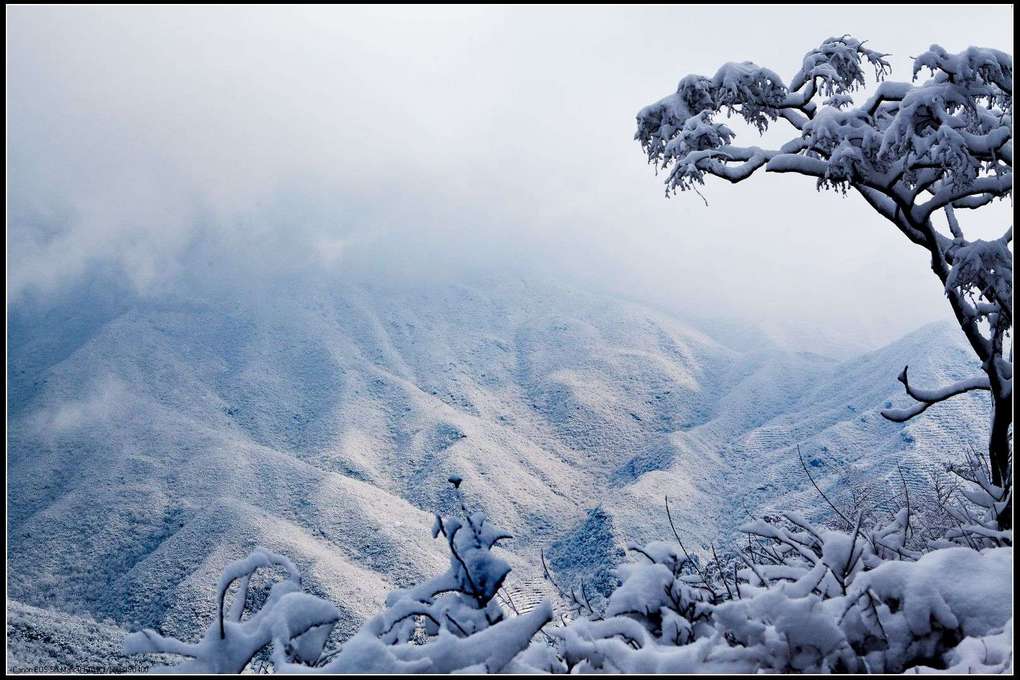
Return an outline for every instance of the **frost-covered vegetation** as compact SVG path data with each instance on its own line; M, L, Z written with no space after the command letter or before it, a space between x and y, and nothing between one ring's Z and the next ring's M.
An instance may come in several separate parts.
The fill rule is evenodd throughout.
M125 631L151 628L189 642L201 638L214 613L215 587L224 566L260 545L293 561L302 572L304 589L333 601L345 612L332 637L344 640L377 612L388 591L422 581L446 568L447 550L428 535L432 509L453 512L440 492L451 472L463 475L471 501L516 537L501 555L514 567L506 587L521 610L556 593L542 578L540 548L563 589L583 578L589 598L614 586L610 573L630 540L642 543L671 535L661 500L668 492L674 520L690 546L726 540L746 517L783 508L816 520L822 508L792 448L798 443L818 484L838 502L850 478L882 486L874 499L889 493L886 476L897 482L898 461L914 496L922 493L927 462L950 456L986 436L983 392L972 393L935 406L902 426L882 420L879 409L906 402L893 378L907 356L923 356L927 363L911 363L911 377L929 383L962 379L973 366L961 333L947 323L929 327L879 351L840 363L763 347L752 355L728 350L679 321L616 300L550 287L539 301L516 291L431 289L413 296L342 290L333 298L274 298L273 304L291 304L295 314L258 327L256 343L232 334L245 315L224 309L144 311L117 319L44 378L37 399L12 418L9 583L11 600L51 611L112 621L118 646ZM416 333L391 336L392 356L379 372L370 358L379 337L356 329L414 323ZM59 413L65 405L82 405L81 422L35 436L27 423L39 412ZM24 638L17 671L98 668L91 659L84 665L41 663L36 639ZM315 309L333 303L328 325L307 323ZM96 390L96 379L117 375L116 390ZM448 426L469 435L446 447ZM473 416L446 395L470 399ZM110 656L110 672L134 667ZM418 378L414 384L400 376L405 363ZM369 310L363 317L343 313L349 305ZM251 588L276 571L260 568ZM59 323L39 328L60 338ZM130 663L150 665L153 657L134 657ZM32 623L48 630L50 617ZM33 608L21 620L38 618Z
M542 567L570 614L557 616L551 602L520 612L503 587L511 566L493 550L511 536L465 505L459 475L451 478L462 517L436 515L432 537L443 538L450 554L447 571L420 585L390 593L383 609L336 649L326 649L341 614L334 604L303 591L299 572L287 558L261 549L228 567L218 587L217 615L199 642L188 643L147 630L128 636L127 651L178 655L187 659L170 670L197 672L242 672L262 653L259 668L282 672L748 673L761 672L1012 672L1011 386L1012 229L995 242L966 240L956 210L979 208L1011 193L1012 58L1000 51L974 48L953 56L935 45L915 60L915 74L927 68L933 77L921 85L883 82L869 100L855 109L851 93L865 83L863 65L871 65L881 81L890 69L885 56L844 35L809 52L790 85L754 63L727 64L712 78L685 76L675 93L639 113L637 137L652 163L668 171L667 191L695 189L708 173L739 183L759 169L813 175L821 188L853 189L911 240L926 249L961 327L984 372L935 390L912 386L905 367L898 378L915 404L881 412L889 421L902 422L953 396L977 390L990 392L994 411L986 460L975 453L967 464L933 476L930 492L914 499L901 470L902 494L895 508L871 506L854 493L850 506L825 494L801 457L802 468L830 510L827 523L813 522L792 511L773 512L741 525L741 538L723 537L729 549L688 550L665 503L673 538L629 547L632 560L615 568L616 582L607 589L558 584L543 556ZM713 119L719 112L737 113L761 132L782 117L800 133L778 150L733 146L734 131ZM248 587L255 570L281 566L288 576L273 586L261 606L249 605Z
M617 568L618 584L608 597L593 604L583 586L562 594L574 616L556 619L550 602L521 613L502 589L511 567L492 550L511 536L495 527L484 513L467 510L457 477L451 478L463 518L436 516L432 537L442 537L449 550L449 568L421 585L391 593L383 610L336 650L324 649L341 612L330 602L302 591L300 575L288 559L261 549L227 567L218 587L217 614L199 643L187 643L147 630L131 634L124 645L127 652L179 655L187 660L158 670L201 673L237 673L252 667L257 654L268 647L272 654L256 670L335 673L377 672L656 673L733 672L1012 672L1012 532L996 529L996 492L976 459L931 496L923 508L913 507L905 484L901 507L885 515L861 509L853 517L822 494L833 510L831 526L816 526L794 513L766 516L743 526L744 542L721 555L712 547L710 560L689 552L676 530L673 540L631 546L632 561ZM288 576L274 585L260 607L249 606L249 582L256 569L281 567ZM232 603L225 602L234 583Z
M805 55L801 67L787 85L774 71L749 62L724 64L712 78L689 74L680 81L676 92L639 111L636 137L655 169L666 170L666 193L697 189L709 174L737 183L763 168L768 172L799 174L815 178L818 187L855 192L913 243L925 249L956 318L983 370L983 374L936 389L922 389L910 384L906 367L898 378L915 404L908 408L882 411L887 419L900 423L920 414L933 404L976 389L990 392L992 404L991 434L988 444L992 481L1004 490L997 509L1000 528L1011 523L1012 338L1012 225L993 241L968 240L958 211L977 210L1012 194L1012 57L1000 50L972 47L955 55L934 44L914 60L913 83L882 81L872 96L856 107L852 93L865 85L865 68L870 67L880 82L892 71L885 54L866 47L864 42L846 35L829 38ZM777 149L735 146L735 132L714 118L723 111L738 115L761 133L782 119L792 127L793 137ZM930 73L929 80L915 83L922 72Z

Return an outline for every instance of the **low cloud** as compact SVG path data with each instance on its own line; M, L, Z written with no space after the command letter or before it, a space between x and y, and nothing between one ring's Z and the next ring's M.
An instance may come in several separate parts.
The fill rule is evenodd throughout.
M114 266L141 296L227 285L238 287L295 274L383 279L535 274L619 292L681 312L759 320L790 318L882 342L948 312L923 256L859 201L820 193L804 178L762 177L736 187L715 183L704 189L710 205L689 194L667 201L632 136L636 109L668 93L687 72L711 73L724 61L752 59L790 75L805 51L830 34L852 32L895 54L895 78L909 78L909 57L937 41L956 51L972 43L1007 48L1013 41L1009 8L869 8L742 8L739 23L708 7L454 8L13 7L7 10L8 152L8 301L43 305L48 295L75 285L95 266Z
M87 387L81 396L64 399L35 411L30 418L31 427L42 440L50 442L63 436L70 435L85 427L101 427L115 418L122 417L131 410L132 398L125 383L116 376L111 374L103 377Z

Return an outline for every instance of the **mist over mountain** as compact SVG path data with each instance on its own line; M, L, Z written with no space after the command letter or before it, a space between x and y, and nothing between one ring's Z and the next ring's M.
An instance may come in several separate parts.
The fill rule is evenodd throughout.
M570 286L632 298L686 319L701 316L738 319L805 351L844 340L855 353L878 348L931 320L952 318L922 253L877 217L862 199L816 193L811 179L760 175L737 188L721 182L704 188L706 203L692 194L667 200L633 137L637 108L675 88L678 73L712 73L720 63L766 56L778 73L794 73L808 50L823 36L851 33L890 53L897 78L908 78L912 59L936 39L951 49L1013 41L1006 8L931 7L916 30L904 33L897 22L825 7L746 7L739 22L723 27L710 7L593 7L579 15L568 8L359 8L12 7L7 14L9 301L45 305L103 271L140 295L190 287L192 297L211 296L210 285L253 290L284 278L351 275L366 281L464 281L480 274L539 276ZM1005 205L970 216L967 227L983 238L996 238L1010 218ZM666 25L686 34L682 49L670 40L651 40ZM921 22L904 7L884 11ZM810 26L812 30L786 35L792 25Z

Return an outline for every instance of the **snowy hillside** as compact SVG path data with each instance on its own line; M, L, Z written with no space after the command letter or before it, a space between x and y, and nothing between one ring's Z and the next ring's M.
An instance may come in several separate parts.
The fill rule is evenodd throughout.
M468 498L514 534L507 557L514 569L508 588L524 602L546 587L536 569L540 548L563 578L606 579L588 570L618 559L627 540L645 541L670 535L662 500L668 494L678 528L694 545L729 539L736 523L773 505L821 510L797 457L797 444L818 480L839 496L853 479L878 484L899 466L918 485L928 464L957 457L984 434L986 407L979 395L946 402L906 425L884 421L877 411L904 399L895 377L905 363L918 383L939 383L969 375L970 358L958 331L949 325L928 326L879 351L842 361L759 343L737 350L678 320L630 302L544 286L505 282L418 290L348 286L337 290L275 289L271 295L201 304L167 298L137 306L89 291L40 317L22 318L15 309L11 318L8 595L22 604L18 620L30 620L37 608L110 620L121 628L151 627L185 637L209 624L212 594L223 566L260 544L295 559L311 587L344 611L343 634L378 608L386 592L443 569L446 552L428 533L433 509L450 510L447 476L461 475Z

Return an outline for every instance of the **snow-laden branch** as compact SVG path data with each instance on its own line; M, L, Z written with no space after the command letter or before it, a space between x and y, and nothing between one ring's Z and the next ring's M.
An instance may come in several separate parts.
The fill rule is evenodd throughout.
M529 612L508 619L494 598L511 568L491 550L511 535L494 527L483 512L468 512L460 497L463 519L436 517L432 536L443 535L451 552L449 570L410 589L394 591L387 597L385 609L366 622L339 650L324 653L324 646L340 614L335 605L301 590L301 576L295 565L284 557L262 549L226 567L217 591L218 614L199 643L187 643L147 630L129 635L124 644L128 653L165 653L187 657L183 663L165 670L192 673L241 673L259 651L271 645L274 672L317 673L447 673L469 670L498 673L531 644L531 640L553 617L552 607L546 602ZM245 620L241 618L248 604L247 590L252 575L260 568L283 566L289 577L273 585L265 603ZM224 612L224 599L232 583L240 583L230 610Z
M904 422L918 415L934 404L964 393L977 390L991 390L988 376L984 375L958 381L950 385L941 388L931 389L918 388L910 384L908 378L908 366L905 366L897 379L904 385L906 393L918 403L903 409L886 409L881 412L882 416L893 422Z
M948 205L955 207L969 207L965 201L972 200L980 200L982 205L986 204L995 198L1002 198L1012 193L1012 175L1011 171L1000 175L977 178L968 184L959 186L948 184L936 191L933 198L921 205L915 207L914 212L915 221L923 221L928 219L934 212L943 208Z
M801 68L787 85L775 72L749 62L724 64L711 78L691 74L681 79L676 92L638 112L636 136L652 165L669 171L666 178L667 193L692 189L704 181L705 172L738 183L763 167L770 172L793 172L815 177L819 186L841 189L867 187L894 197L917 196L916 187L939 183L934 197L924 205L904 204L914 221L923 222L936 210L959 201L961 208L1007 195L1011 192L1012 152L1011 57L999 51L971 48L955 56L934 45L915 61L914 74L928 68L935 77L924 83L883 82L864 104L854 109L852 93L865 84L864 65L871 64L879 81L891 70L884 54L849 36L828 39L805 56ZM734 132L713 118L720 113L738 115L761 132L782 117L798 131L796 148L786 144L777 152L733 146ZM773 162L775 156L793 153L809 160L798 164L789 159Z
M225 569L217 594L219 613L198 643L187 643L147 630L131 634L124 642L127 653L165 653L184 656L187 660L169 670L185 673L240 673L257 652L277 639L286 640L292 657L309 664L319 658L326 640L339 618L339 612L335 606L315 596L302 592L300 575L293 563L284 557L258 547L248 558L232 563ZM288 572L288 578L273 585L267 599L260 609L242 622L241 617L245 609L250 578L258 569L275 565L284 566ZM236 581L241 582L228 615L223 613L223 599L229 586Z

